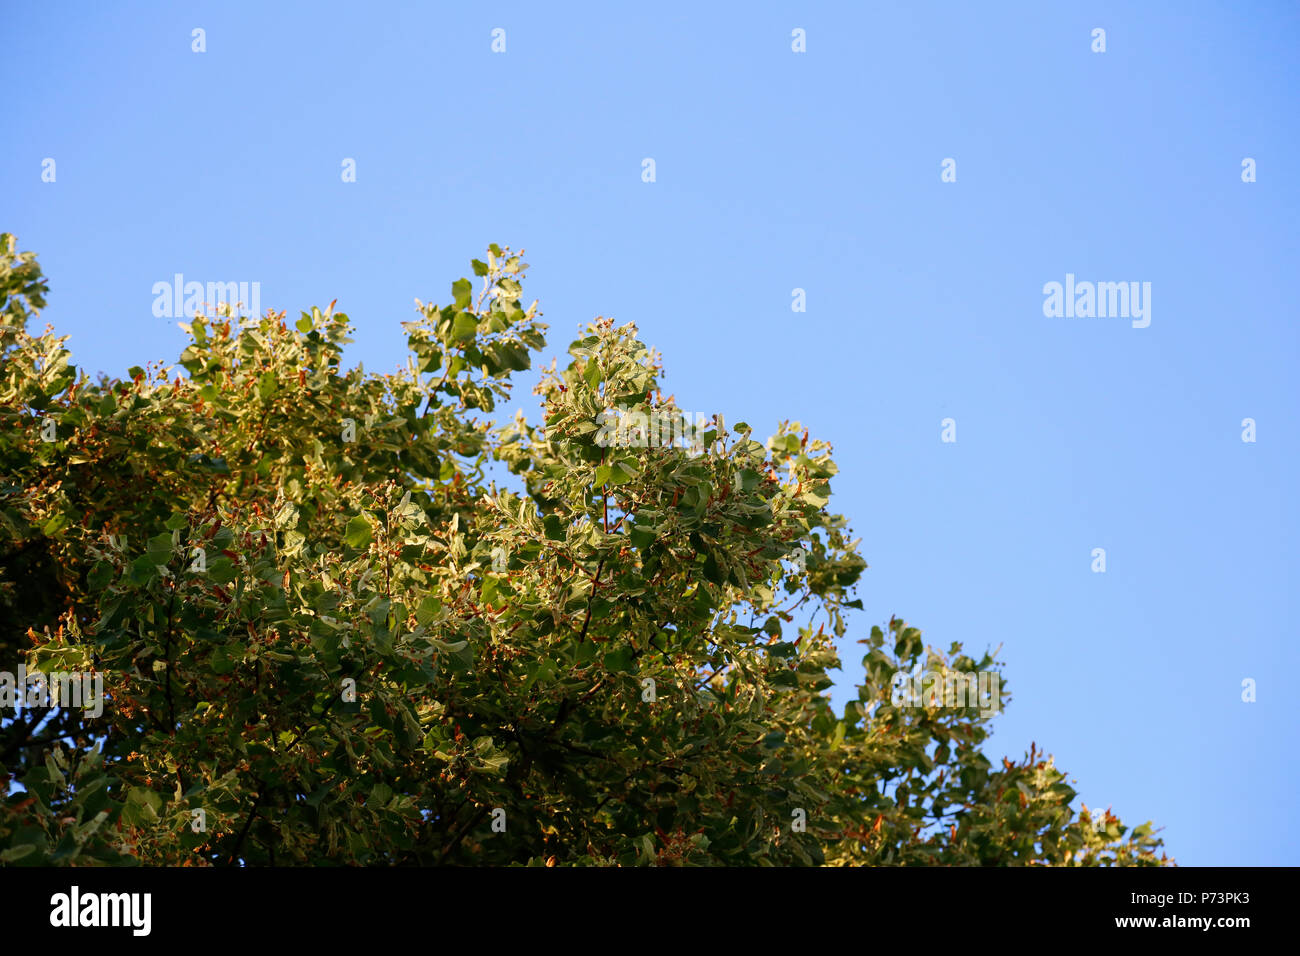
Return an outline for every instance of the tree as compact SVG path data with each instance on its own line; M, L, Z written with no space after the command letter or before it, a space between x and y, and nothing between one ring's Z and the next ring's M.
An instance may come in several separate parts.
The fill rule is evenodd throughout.
M521 256L494 246L453 289L449 306L417 304L406 369L382 376L340 365L350 320L331 308L241 319L228 308L185 324L184 376L155 363L96 383L70 365L64 338L26 331L48 291L34 257L0 239L0 659L49 674L93 674L104 683L102 716L67 707L6 708L0 735L0 861L17 864L1016 864L1160 864L1152 828L1068 807L1076 793L1035 746L1021 761L994 766L980 751L991 715L988 685L964 694L961 674L998 675L994 658L926 648L919 631L896 619L864 635L866 680L840 715L827 695L863 562L843 518L827 510L835 468L830 445L789 421L761 444L747 424L685 416L659 388L660 363L630 327L598 319L540 379L545 428L484 420L545 343L536 303L523 308ZM926 674L914 697L895 675ZM489 478L491 467L509 469L505 489Z

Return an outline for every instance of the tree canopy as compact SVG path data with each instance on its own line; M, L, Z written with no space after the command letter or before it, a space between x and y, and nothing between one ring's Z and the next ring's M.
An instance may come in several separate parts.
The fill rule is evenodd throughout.
M71 364L66 337L28 331L48 292L36 258L0 237L0 668L102 677L102 715L64 706L0 707L0 861L17 865L563 865L1162 864L1151 824L1129 828L1113 815L1069 807L1076 794L1051 758L1032 747L1020 761L991 762L982 751L993 713L961 690L959 675L1000 673L992 652L937 651L900 618L865 629L851 620L865 563L844 517L831 512L832 446L792 421L761 442L748 424L686 416L660 388L661 362L629 326L598 318L539 379L544 425L488 419L546 343L537 303L524 307L521 256L493 245L442 306L417 302L406 368L385 375L343 365L350 319L331 308L241 318L228 308L190 320L179 369L152 362L95 382ZM865 680L840 714L829 700L838 640L864 645ZM897 674L929 675L923 694L899 697Z

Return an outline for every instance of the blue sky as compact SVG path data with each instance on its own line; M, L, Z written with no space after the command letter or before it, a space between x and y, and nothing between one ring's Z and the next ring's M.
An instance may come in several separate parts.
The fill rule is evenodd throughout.
M53 290L44 318L69 335L77 364L116 375L145 359L175 360L184 338L173 320L153 316L153 283L172 279L260 281L262 306L297 311L336 298L357 325L351 357L381 371L405 361L400 322L414 318L413 298L447 302L449 285L491 241L527 249L526 301L539 296L554 355L596 314L634 322L663 356L680 407L746 420L764 435L790 417L836 445L834 505L851 519L868 563L836 702L860 673L858 636L897 613L936 646L1001 647L1013 700L988 748L1017 758L1034 741L1057 756L1088 804L1163 826L1169 852L1183 864L1300 864L1294 707L1285 681L1300 671L1297 643L1297 263L1299 6L1280 3L837 4L457 5L360 3L6 4L0 76L10 93L0 165L0 226L39 254ZM1043 286L1071 273L1080 281L1151 282L1150 319L1045 317ZM527 375L515 395L536 421ZM957 182L940 182L943 159L955 159ZM941 442L942 419L955 419L957 442ZM192 53L192 29L206 30L206 53ZM792 312L792 289L806 290L807 312ZM1242 442L1242 419L1256 420L1257 442ZM1106 573L1092 572L1093 548L1106 549ZM356 160L356 183L341 182L343 159ZM1241 701L1244 678L1257 681L1257 702ZM806 30L806 53L791 51L793 29ZM1242 182L1244 158L1256 160L1257 182ZM493 28L505 29L505 53L491 51ZM656 182L641 181L644 158L656 160ZM1094 28L1106 30L1106 52L1092 52ZM55 182L41 182L43 159L55 159Z

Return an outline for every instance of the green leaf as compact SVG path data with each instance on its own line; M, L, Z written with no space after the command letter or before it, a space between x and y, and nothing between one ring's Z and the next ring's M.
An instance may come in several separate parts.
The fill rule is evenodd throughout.
M279 391L279 384L273 371L266 371L259 378L258 389L260 396L264 399L269 399L274 397Z
M99 561L92 568L87 577L87 583L92 591L101 591L111 583L116 575L113 565L106 561Z
M477 317L471 312L463 311L456 314L451 333L451 342L467 341L473 339L477 332Z
M348 546L355 550L361 550L368 547L372 539L372 530L370 524L363 515L356 515L348 523L345 533L345 540Z
M421 602L416 613L417 621L421 626L426 626L441 613L442 607L442 602L436 596L428 595Z
M635 652L629 646L623 646L608 652L604 655L603 662L606 669L615 673L632 672L636 661Z
M131 562L128 578L130 583L137 586L146 584L156 573L157 563L147 555L143 555Z
M70 522L66 513L60 511L51 516L42 526L42 532L45 536L50 537L55 535Z
M722 585L725 581L725 575L713 554L709 553L706 557L702 570L704 575L707 580L716 585Z
M154 565L165 565L170 562L173 552L173 542L171 533L162 533L148 540L146 548L147 555Z
M472 285L468 279L462 278L455 281L452 286L452 292L454 297L455 307L460 310L467 309L470 305L472 294Z
M36 851L37 847L32 844L20 844L22 845L13 846L0 852L0 862L14 862Z
M798 677L795 671L782 668L771 675L769 679L770 684L777 687L798 687Z

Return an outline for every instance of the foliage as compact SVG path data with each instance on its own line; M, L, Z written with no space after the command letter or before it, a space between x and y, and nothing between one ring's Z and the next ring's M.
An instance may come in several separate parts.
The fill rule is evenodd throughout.
M866 682L840 715L827 694L864 564L843 518L830 512L831 446L790 422L761 444L747 425L710 420L696 444L599 441L604 410L672 412L657 382L662 368L629 327L598 319L540 379L546 427L483 421L545 343L536 305L521 307L521 257L495 246L472 266L482 289L460 278L446 307L417 303L406 369L383 376L341 366L348 316L314 308L290 326L283 315L194 317L179 362L186 375L156 364L96 383L70 365L65 338L25 330L47 292L38 265L4 236L0 253L0 667L100 674L108 697L99 719L68 709L7 711L0 733L0 774L10 786L0 813L0 861L18 864L725 864L1157 864L1153 832L1070 810L1074 792L1036 747L1020 762L993 766L980 750L990 719L975 707L897 706L890 697L895 672L995 670L996 661L925 648L919 631L897 619L864 635ZM510 470L510 491L488 479L492 461Z

